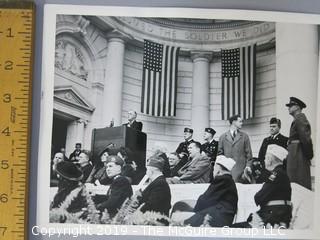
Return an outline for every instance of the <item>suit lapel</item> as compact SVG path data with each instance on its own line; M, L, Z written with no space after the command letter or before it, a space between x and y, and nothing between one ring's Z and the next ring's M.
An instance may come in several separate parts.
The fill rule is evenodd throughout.
M239 130L238 133L237 133L233 142L233 145L241 139L242 135L242 134Z
M232 144L233 144L233 140L231 134L231 133L229 130L226 134L226 140L230 142Z

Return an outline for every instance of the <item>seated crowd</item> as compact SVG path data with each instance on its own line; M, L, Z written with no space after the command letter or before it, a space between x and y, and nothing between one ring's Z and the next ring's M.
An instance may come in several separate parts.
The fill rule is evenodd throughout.
M278 226L289 228L292 216L291 189L290 180L311 190L311 185L309 163L313 156L312 142L310 136L310 126L301 111L306 106L301 100L292 97L287 105L289 112L295 119L291 127L289 139L280 133L281 123L280 119L270 118L270 136L264 139L257 158L253 157L249 138L247 134L241 130L243 121L239 114L229 118L230 129L219 137L219 141L214 141L215 130L211 128L205 128L204 135L204 143L193 140L193 128L184 128L184 141L180 143L175 151L168 154L161 150L154 150L151 156L147 159L146 168L146 175L139 185L139 189L134 194L131 185L141 180L141 175L138 170L130 149L124 148L116 149L107 147L100 152L98 161L90 162L90 153L81 149L81 144L77 142L75 150L68 159L63 151L56 153L52 161L51 186L57 186L58 190L51 204L51 209L58 208L71 193L77 200L67 208L68 212L77 212L88 205L81 192L86 184L101 185L109 185L108 191L103 195L92 196L97 211L106 212L113 218L126 200L135 196L139 203L136 209L142 212L157 212L183 225L201 226L205 220L213 227L231 226L244 228L268 226ZM234 218L237 212L238 204L238 196L236 184L262 183L262 188L254 195L254 201L259 208L257 212L251 214L245 222L234 223ZM170 184L210 183L206 191L193 201L180 201L171 206L171 197ZM143 123L135 123L136 113L131 112L129 119L128 127L135 127L141 132ZM292 164L301 159L306 161L300 163L300 168L293 171Z

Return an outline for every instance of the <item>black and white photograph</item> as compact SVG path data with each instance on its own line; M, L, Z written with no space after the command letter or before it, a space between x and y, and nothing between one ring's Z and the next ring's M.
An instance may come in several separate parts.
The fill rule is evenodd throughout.
M39 223L50 226L66 226L70 224L97 226L153 226L165 229L163 235L171 235L170 228L257 229L261 237L265 229L277 231L276 237L291 238L290 232L301 231L310 237L316 225L317 166L317 139L319 119L318 107L319 61L319 28L316 22L298 20L294 22L283 13L284 19L278 16L274 22L269 15L243 11L240 13L199 9L166 9L89 7L79 6L79 11L64 6L60 12L59 5L47 5L45 11L45 24L42 77L43 87L38 176L40 189L37 206L44 210L38 215ZM128 234L138 235L134 231Z

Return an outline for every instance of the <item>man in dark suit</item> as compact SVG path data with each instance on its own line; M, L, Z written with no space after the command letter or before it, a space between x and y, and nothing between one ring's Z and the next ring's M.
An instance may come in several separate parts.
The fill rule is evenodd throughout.
M170 188L163 175L164 160L160 156L154 155L148 159L146 175L149 177L150 182L148 186L140 193L141 197L138 197L139 201L142 206L139 210L143 212L152 211L157 212L169 216L169 211L171 207L171 195Z
M230 128L229 130L221 135L219 139L218 150L218 155L225 155L226 157L234 159L236 162L236 164L232 170L232 175L235 182L240 182L245 169L247 168L247 172L251 170L250 168L252 157L252 152L249 137L248 135L240 130L242 128L243 120L239 115L235 115L229 118Z
M75 150L71 153L69 157L69 161L73 162L77 162L79 160L79 156L81 152L81 145L82 147L81 143L76 143L75 146Z
M184 137L185 141L180 143L176 150L176 152L178 155L180 159L180 160L177 166L179 166L176 168L180 168L183 166L187 163L189 157L188 146L195 141L192 139L193 133L193 129L189 128L185 127L187 128L184 128Z
M275 144L287 149L288 139L289 138L285 136L280 133L281 125L281 120L276 118L271 118L270 121L270 136L264 139L260 148L258 157L260 160L260 161L264 163L265 155L269 144Z
M142 122L140 122L136 121L137 116L137 112L132 110L128 111L128 123L123 124L126 125L128 127L130 127L137 130L138 131L142 131L143 126Z
M287 164L287 171L289 178L291 182L295 182L311 190L311 175L310 170L311 160L313 157L313 146L311 136L311 126L304 113L302 113L302 109L306 108L306 104L299 99L294 97L290 97L290 102L286 106L288 107L289 113L294 119L291 125L289 138Z
M174 220L183 220L184 224L195 226L200 226L202 225L206 215L210 216L209 224L213 227L219 227L230 226L232 223L237 210L238 196L235 183L231 175L231 171L236 162L232 159L221 155L216 158L216 165L213 174L214 178L206 191L201 195L199 197L195 204L189 201L188 202L180 201L175 204L172 211L173 215L172 216ZM179 219L180 217L184 218L185 214L179 216L179 211L185 211L190 212L190 217L185 219Z

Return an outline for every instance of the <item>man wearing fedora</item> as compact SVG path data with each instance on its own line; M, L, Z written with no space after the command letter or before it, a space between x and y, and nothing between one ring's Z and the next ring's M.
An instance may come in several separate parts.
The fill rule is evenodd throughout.
M176 152L181 160L179 161L177 169L183 166L187 163L189 157L188 146L195 141L192 139L193 133L193 129L187 127L185 128L184 129L184 139L185 141L180 143L176 150Z
M290 97L290 101L286 105L288 108L289 114L294 118L291 125L288 146L287 171L290 181L297 183L311 190L311 175L310 170L311 160L313 157L313 146L311 136L311 128L310 124L302 110L306 108L306 104L301 100L295 97Z
M163 174L163 170L165 162L163 158L157 155L152 155L148 160L146 168L147 168L146 174L148 177L150 182L144 190L136 192L138 196L139 202L141 206L140 211L143 212L152 211L160 213L169 216L169 211L171 207L171 193L170 188Z

